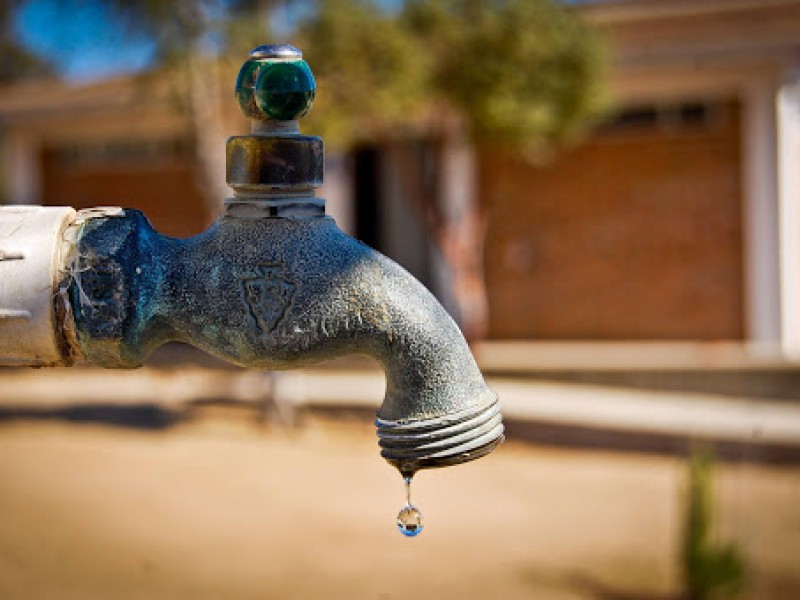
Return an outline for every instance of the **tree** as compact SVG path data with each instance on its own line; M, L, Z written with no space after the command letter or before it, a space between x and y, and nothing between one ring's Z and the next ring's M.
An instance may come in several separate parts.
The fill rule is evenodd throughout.
M53 76L55 72L52 64L24 48L19 41L13 27L13 16L21 3L21 0L6 0L0 3L0 57L0 86L26 79ZM0 127L0 160L5 160L4 155L7 151L5 138ZM0 169L0 190L6 190L4 179L6 175L4 170ZM8 201L4 192L0 192L0 205Z
M18 8L22 4L21 0L7 0L0 3L0 57L0 84L6 84L23 79L35 77L52 76L56 71L50 62L25 49L19 41L13 27L12 18Z
M606 106L605 73L606 53L599 39L575 15L572 10L549 0L408 0L399 14L387 14L372 0L327 0L320 2L300 28L296 36L325 92L318 100L312 121L329 140L341 145L400 126L423 122L434 129L445 114L462 118L473 140L510 142L524 150L550 147L581 132Z
M201 168L202 188L210 214L218 213L229 190L225 182L224 146L230 132L225 131L219 88L221 81L220 59L233 56L240 63L248 51L270 37L270 13L282 0L111 0L107 5L117 17L126 21L141 35L148 36L156 45L155 67L170 68L177 83L173 91L182 109L190 115L196 144L196 156Z
M297 34L319 81L320 99L311 120L329 142L342 145L365 138L382 140L395 167L406 175L398 178L408 186L405 193L420 221L427 227L449 266L454 298L452 309L469 340L479 339L485 334L487 314L482 261L486 226L475 196L476 185L462 185L485 174L475 174L474 144L486 147L502 143L532 157L541 156L561 142L576 138L605 107L605 53L601 43L568 8L549 0L408 0L397 14L389 14L367 0L333 0L321 2ZM406 129L427 138L434 152L437 177L427 185L409 172L420 164L400 142Z

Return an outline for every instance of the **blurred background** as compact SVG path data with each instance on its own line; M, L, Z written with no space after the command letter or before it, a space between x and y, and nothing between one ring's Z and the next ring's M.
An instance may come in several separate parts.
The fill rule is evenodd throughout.
M394 258L430 288L459 323L505 410L509 441L490 457L458 468L419 474L413 496L426 518L426 532L410 541L394 531L394 517L404 500L401 477L380 459L371 421L383 394L383 376L375 363L355 356L300 372L266 373L236 369L188 347L168 344L138 371L0 369L0 596L14 598L500 598L643 600L727 598L792 599L800 597L800 163L800 0L318 0L3 0L0 8L0 203L86 206L111 205L139 208L162 233L183 238L201 232L222 212L225 196L225 139L249 129L232 96L236 74L251 47L283 41L300 47L317 78L317 101L300 129L326 139L326 208L342 229Z

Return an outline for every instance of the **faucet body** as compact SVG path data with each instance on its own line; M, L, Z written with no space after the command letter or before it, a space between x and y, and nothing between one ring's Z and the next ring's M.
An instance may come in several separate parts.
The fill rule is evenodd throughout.
M138 367L156 347L168 341L181 341L238 365L271 369L297 368L347 354L366 354L380 362L386 374L386 395L376 420L385 457L407 471L468 460L491 450L503 437L495 394L488 388L457 325L425 287L394 262L341 231L319 207L319 198L294 199L287 205L231 201L225 214L207 231L189 239L176 239L157 234L139 211L127 210L91 218L80 224L73 259L65 281L80 354L89 360L105 367Z

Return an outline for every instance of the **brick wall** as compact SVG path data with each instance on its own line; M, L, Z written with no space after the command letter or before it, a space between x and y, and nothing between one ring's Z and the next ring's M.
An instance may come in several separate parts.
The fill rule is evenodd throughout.
M739 108L733 103L721 103L696 118L682 122L629 120L598 134L545 166L532 166L509 152L485 149L481 154L481 199L489 221L486 255L490 310L490 338L543 339L740 339L743 334Z
M77 209L103 205L120 206L142 210L160 233L177 237L187 237L200 232L208 226L212 218L200 192L191 147L188 143L168 142L160 146L156 143L116 147L113 141L102 144L50 147L42 151L43 183L42 195L48 205L70 205Z

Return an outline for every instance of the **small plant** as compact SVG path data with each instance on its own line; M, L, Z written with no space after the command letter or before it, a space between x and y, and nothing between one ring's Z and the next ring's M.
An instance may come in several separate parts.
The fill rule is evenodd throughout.
M690 456L688 488L686 498L686 515L683 550L683 561L686 595L687 600L712 600L718 598L730 598L738 596L743 591L745 580L745 567L743 558L734 543L716 544L712 539L712 529L714 518L713 492L712 488L714 459L711 451L706 448L694 448Z

